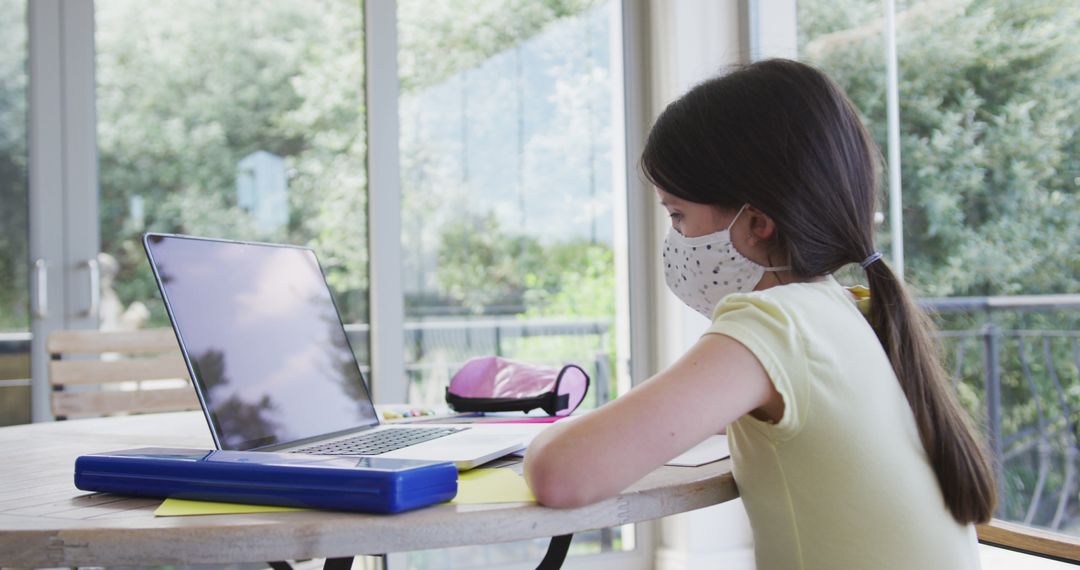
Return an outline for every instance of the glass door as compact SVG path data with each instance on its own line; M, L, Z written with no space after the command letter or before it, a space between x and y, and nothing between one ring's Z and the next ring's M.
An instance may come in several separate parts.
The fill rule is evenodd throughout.
M27 0L0 0L0 37L5 39L5 48L0 51L0 426L30 422L30 319L32 266L29 253L29 198L26 124L28 79Z
M96 279L97 219L86 214L97 210L97 169L94 145L92 3L42 0L27 3L28 100L26 125L29 195L27 201L29 258L32 270L30 339L31 369L31 415L34 422L51 419L45 347L49 334L57 330L96 327Z
M7 46L0 58L0 176L3 207L0 211L0 280L0 390L4 422L26 421L26 387L30 385L33 420L50 420L45 341L51 331L66 329L131 330L169 325L139 241L146 230L307 245L318 253L361 362L365 362L367 306L366 196L362 5L354 0L329 0L316 6L304 1L226 3L209 10L204 2L145 3L127 0L2 2L0 20ZM32 373L27 375L25 360L29 351Z

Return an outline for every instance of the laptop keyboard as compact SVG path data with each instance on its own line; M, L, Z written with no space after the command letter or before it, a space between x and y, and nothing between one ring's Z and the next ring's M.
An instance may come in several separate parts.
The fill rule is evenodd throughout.
M468 429L468 427L439 426L441 427L406 427L382 430L371 433L362 434L348 439L330 442L290 451L292 453L303 453L325 455L377 455L419 443L439 438Z

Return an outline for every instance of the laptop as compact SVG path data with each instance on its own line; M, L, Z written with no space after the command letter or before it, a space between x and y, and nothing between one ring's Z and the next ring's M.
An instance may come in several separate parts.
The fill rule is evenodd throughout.
M465 470L524 448L530 434L511 424L427 424L410 426L381 424L318 260L311 249L297 246L222 240L148 232L142 241L217 449L266 451L450 461Z

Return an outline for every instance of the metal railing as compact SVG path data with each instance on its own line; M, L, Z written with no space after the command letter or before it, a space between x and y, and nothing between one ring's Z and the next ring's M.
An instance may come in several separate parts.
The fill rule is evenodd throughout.
M404 327L406 350L406 373L414 386L432 382L445 384L449 377L471 357L486 355L513 357L527 356L528 342L539 340L566 339L566 345L548 353L554 365L572 361L584 367L593 379L590 400L594 404L608 401L611 377L609 332L613 324L607 319L484 317L474 319L460 318L406 322ZM0 379L0 386L29 386L28 356L30 351L30 332L0 333L0 364L12 359L10 371L0 365L0 372L7 371ZM344 329L365 374L370 372L367 364L370 360L368 352L370 328L368 324L347 324ZM442 386L436 386L427 391L441 393Z
M468 359L478 356L495 355L536 361L540 364L558 365L569 362L579 364L589 373L592 380L586 404L597 405L610 400L611 366L610 319L484 317L472 319L459 318L405 322L406 363L405 370L409 380L411 400L429 405L442 401L444 388L452 376ZM365 363L370 330L367 324L345 325L346 333L361 363ZM541 357L530 351L530 343L552 341L557 339L565 340L562 346L552 347Z
M994 455L1000 501L997 517L1073 533L1080 531L1080 509L1078 472L1080 408L1080 295L927 299L921 303L938 320L946 361L956 388L974 416L981 421Z
M13 387L26 387L30 385L29 372L29 356L31 348L31 334L28 330L24 332L8 332L0 333L0 388Z

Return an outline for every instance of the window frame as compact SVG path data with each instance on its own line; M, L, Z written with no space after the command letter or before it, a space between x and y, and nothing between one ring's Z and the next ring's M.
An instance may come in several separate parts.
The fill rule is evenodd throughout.
M31 318L31 421L52 421L45 341L50 332L61 329L96 328L99 320L91 310L97 303L89 285L96 282L96 258L99 247L97 135L95 97L94 8L92 0L28 0L28 90L29 264L41 263L42 270L31 287L32 314L44 310Z
M399 93L396 1L363 1L366 111L367 130L368 254L371 371L368 380L375 403L405 403L407 395L404 355L404 300L402 294L401 231L401 188L399 158L398 97Z

